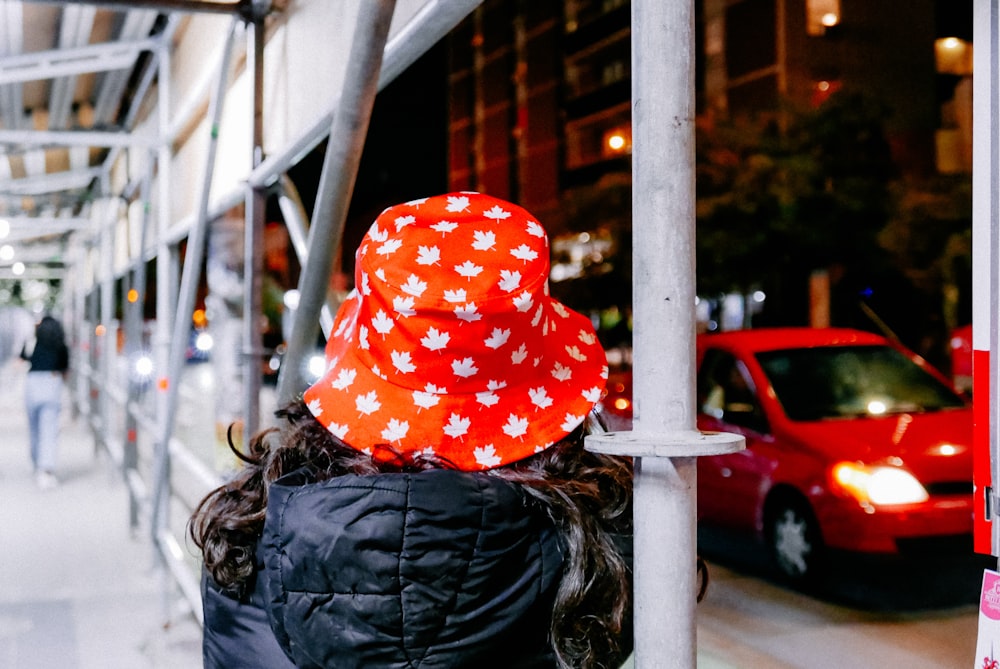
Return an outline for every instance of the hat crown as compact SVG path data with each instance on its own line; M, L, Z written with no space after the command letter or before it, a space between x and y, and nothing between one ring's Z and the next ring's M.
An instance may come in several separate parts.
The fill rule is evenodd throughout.
M499 378L482 379L480 373L518 377L535 374L528 359L547 330L549 254L547 235L528 212L511 204L479 194L456 194L440 199L420 200L388 208L377 218L358 249L355 275L359 302L356 328L366 327L367 344L358 355L402 387L421 390L429 380L448 379L447 392L469 393L484 390L488 381L500 382Z

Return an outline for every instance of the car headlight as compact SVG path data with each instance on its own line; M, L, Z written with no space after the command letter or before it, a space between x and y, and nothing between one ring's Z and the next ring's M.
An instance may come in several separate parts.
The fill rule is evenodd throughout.
M837 486L863 504L870 504L883 506L920 503L929 499L927 491L913 475L901 468L890 466L867 466L852 462L840 462L832 468L832 479Z

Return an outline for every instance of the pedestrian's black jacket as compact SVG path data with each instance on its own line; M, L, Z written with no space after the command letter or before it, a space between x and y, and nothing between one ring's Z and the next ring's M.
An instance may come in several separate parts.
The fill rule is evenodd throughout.
M487 474L432 470L413 474L346 475L315 484L303 472L287 475L270 486L266 522L258 553L264 564L254 595L266 611L274 636L261 642L249 630L260 625L259 608L228 598L207 580L205 667L237 666L225 658L230 646L244 662L247 655L263 658L259 666L283 666L268 663L275 639L296 667L447 669L502 667L552 669L556 664L549 635L553 604L564 564L556 528L545 512L519 486ZM214 628L221 613L232 630L234 620L240 620L232 634Z

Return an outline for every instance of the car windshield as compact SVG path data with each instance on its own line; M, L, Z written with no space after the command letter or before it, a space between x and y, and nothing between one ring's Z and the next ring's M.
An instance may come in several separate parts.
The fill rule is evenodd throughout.
M966 406L961 397L898 350L888 346L834 346L768 351L756 355L786 413L791 420L806 421L851 417L934 411Z

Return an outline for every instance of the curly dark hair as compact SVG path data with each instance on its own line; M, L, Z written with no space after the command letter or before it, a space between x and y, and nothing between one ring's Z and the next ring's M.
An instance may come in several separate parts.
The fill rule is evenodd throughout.
M615 540L631 534L631 460L588 452L583 447L584 430L580 428L552 447L526 459L487 472L517 484L545 510L560 532L566 556L563 576L554 602L550 633L560 667L594 669L617 665L621 659L620 638L630 624L631 567ZM374 459L339 440L315 419L302 401L296 401L275 412L284 425L261 432L250 441L248 454L240 453L230 440L230 446L246 465L228 482L208 494L194 510L187 532L202 553L206 570L218 585L243 597L255 571L255 551L264 524L268 485L285 474L306 467L318 481L346 474L373 474L390 471L413 472L450 466L448 462L421 456Z

